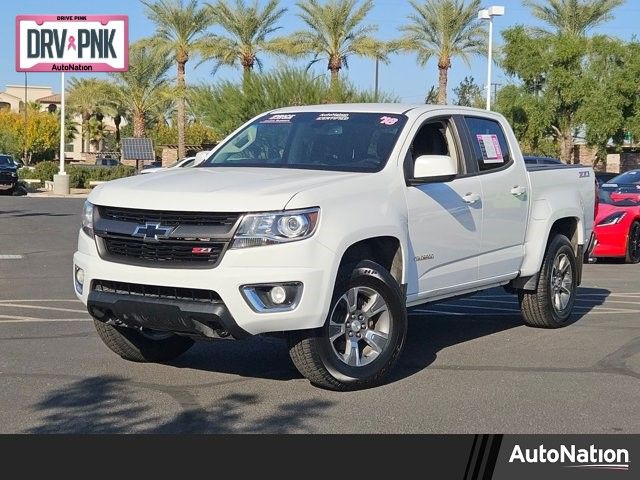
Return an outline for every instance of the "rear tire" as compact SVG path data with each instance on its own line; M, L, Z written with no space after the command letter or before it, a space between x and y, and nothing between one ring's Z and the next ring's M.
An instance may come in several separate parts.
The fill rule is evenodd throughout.
M569 322L575 301L577 289L577 263L573 246L565 235L556 235L551 241L545 254L536 291L519 291L519 297L522 314L526 325L538 328L560 328L566 326Z
M634 221L630 227L627 245L627 251L625 259L625 263L634 264L640 263L640 222Z
M362 261L354 266L341 268L336 284L329 314L323 327L315 330L296 332L289 336L290 356L297 369L313 384L322 388L340 391L363 389L381 384L398 359L405 342L407 327L406 301L401 288L388 271L378 264L370 261Z
M125 360L137 362L164 362L172 360L186 352L194 343L192 339L173 334L162 334L150 332L146 334L138 330L110 325L94 319L95 327L100 338L107 347Z

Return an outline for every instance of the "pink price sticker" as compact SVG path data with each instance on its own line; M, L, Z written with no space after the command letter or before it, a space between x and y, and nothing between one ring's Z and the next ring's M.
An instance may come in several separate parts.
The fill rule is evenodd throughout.
M397 117L383 116L380 120L380 124L387 126L392 126L396 124L399 120Z

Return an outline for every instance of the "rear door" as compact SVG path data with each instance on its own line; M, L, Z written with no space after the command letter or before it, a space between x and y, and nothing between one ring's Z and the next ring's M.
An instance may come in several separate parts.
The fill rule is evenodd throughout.
M480 117L465 116L464 120L472 155L471 161L475 164L481 184L483 205L482 232L478 262L480 282L487 283L505 276L512 276L519 271L524 257L524 246L529 206L529 178L522 158L513 158L520 153L514 136L508 137L500 122L496 119Z

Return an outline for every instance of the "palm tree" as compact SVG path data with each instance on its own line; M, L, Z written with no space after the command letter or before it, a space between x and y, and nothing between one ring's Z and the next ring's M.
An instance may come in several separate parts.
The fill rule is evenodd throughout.
M419 64L423 66L433 57L437 58L439 74L438 99L439 104L447 104L447 93L448 73L454 58L459 57L468 65L472 55L484 55L486 48L486 30L477 17L480 6L480 0L442 0L427 0L423 3L411 0L414 11L409 17L409 23L400 28L405 33L398 43L400 49L416 52Z
M278 38L268 38L275 32L281 28L277 24L288 9L279 7L279 0L268 0L264 8L260 8L259 0L255 0L250 6L245 0L235 0L235 4L230 4L229 0L219 0L215 5L209 5L214 19L226 32L228 36L217 36L217 42L203 52L203 57L214 59L220 65L234 66L239 63L243 70L245 81L256 64L261 67L260 53L264 52L280 54L286 53L286 48Z
M604 23L612 18L612 11L619 6L624 4L626 0L546 0L542 2L535 0L525 0L524 5L530 7L534 16L551 26L560 33L572 35L583 36L591 29Z
M200 7L197 0L141 0L145 6L147 17L156 24L156 34L147 41L151 46L165 52L170 52L175 59L177 66L177 89L176 93L177 103L178 155L182 159L186 156L185 144L186 110L186 77L185 72L186 64L193 55L200 54L205 50L211 50L216 38L206 31L213 24L213 18L210 7Z
M364 0L361 5L358 0L328 0L322 4L319 0L304 0L297 3L301 11L298 15L307 26L307 30L294 33L289 40L289 54L294 55L301 55L312 54L314 58L311 64L321 60L326 60L328 69L331 73L331 84L334 95L339 84L339 72L344 67L348 67L348 60L351 55L363 56L373 58L385 59L387 51L386 45L372 36L377 30L377 26L363 23L366 17L373 7L374 0Z
M82 152L89 152L89 134L88 121L95 115L104 111L107 103L109 84L103 80L92 78L72 78L69 82L67 101L70 111L80 115L82 119Z
M118 106L127 105L126 113L131 120L133 127L133 136L139 138L145 136L145 127L150 115L170 98L171 87L167 74L173 62L162 50L155 49L142 42L131 45L129 56L129 70L125 72L119 72L112 75L115 82L111 99L112 105Z

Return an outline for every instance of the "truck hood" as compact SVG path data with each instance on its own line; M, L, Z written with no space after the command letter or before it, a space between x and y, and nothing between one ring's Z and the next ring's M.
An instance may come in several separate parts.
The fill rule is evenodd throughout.
M293 196L304 190L338 182L345 182L361 175L356 173L332 172L298 169L266 168L244 168L222 167L220 168L194 168L170 170L151 174L139 175L109 182L96 187L89 197L89 201L98 205L156 210L237 212L282 210Z

